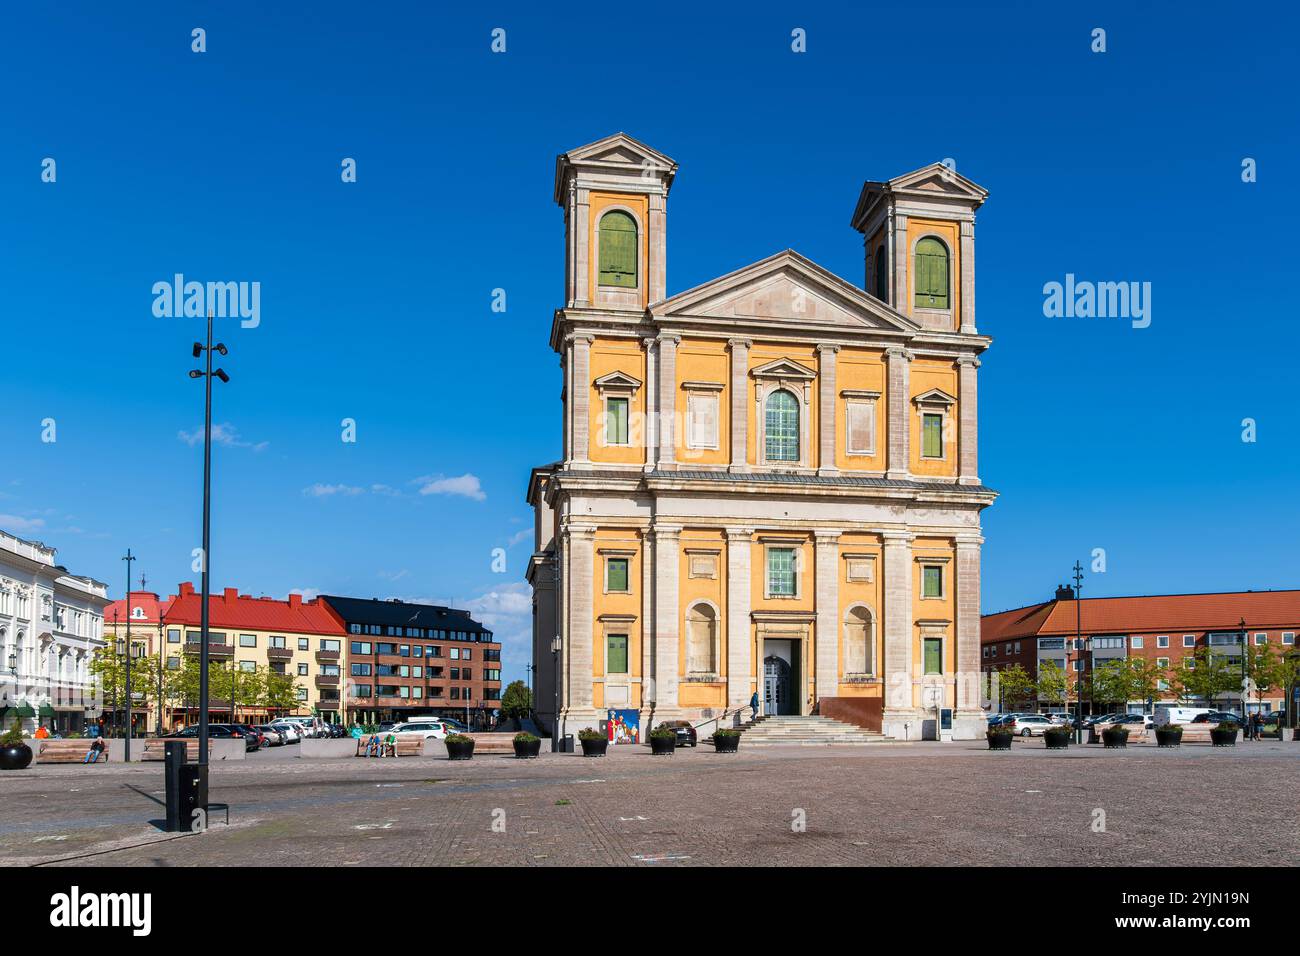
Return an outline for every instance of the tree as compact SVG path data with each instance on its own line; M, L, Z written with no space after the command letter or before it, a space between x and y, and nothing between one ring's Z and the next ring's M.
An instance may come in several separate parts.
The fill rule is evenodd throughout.
M517 721L528 716L532 711L532 693L523 680L515 680L508 685L501 698L501 710L503 715Z
M1128 699L1152 702L1159 698L1164 688L1160 687L1166 678L1166 671L1154 661L1143 657L1136 657L1125 660L1128 684Z
M1036 683L1023 666L1017 663L993 672L996 676L1001 707L1016 703L1022 703L1028 700L1036 690Z
M270 710L288 711L296 709L301 703L298 697L298 687L293 675L278 673L268 668L258 668L262 679L260 699L260 704Z
M1104 705L1117 703L1126 706L1131 697L1131 677L1125 659L1110 659L1094 667L1088 682L1089 700L1096 704Z
M1055 704L1065 707L1071 701L1071 692L1076 684L1071 674L1048 659L1040 662L1038 679L1036 685L1039 699L1049 704Z
M1194 655L1186 656L1170 671L1170 683L1178 697L1185 702L1190 698L1200 698L1208 705L1223 694L1240 690L1240 668L1226 664L1224 655L1213 653L1208 647L1202 647Z
M1262 704L1263 696L1271 690L1287 687L1284 660L1281 654L1274 654L1272 645L1263 645L1258 647L1246 646L1246 673L1255 692L1257 704Z

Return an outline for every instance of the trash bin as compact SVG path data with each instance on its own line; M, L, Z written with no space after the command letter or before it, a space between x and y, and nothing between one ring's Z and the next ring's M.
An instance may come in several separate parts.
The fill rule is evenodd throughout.
M185 762L186 750L186 741L168 741L165 746L166 832L187 832L200 828L199 821L202 815L194 813L197 808L207 808L208 780L208 769L206 765Z

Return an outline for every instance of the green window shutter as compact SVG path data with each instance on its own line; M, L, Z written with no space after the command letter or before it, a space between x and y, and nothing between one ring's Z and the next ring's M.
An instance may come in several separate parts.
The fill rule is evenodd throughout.
M949 259L946 247L937 239L926 237L917 242L915 256L914 283L916 307L922 308L949 309Z
M598 264L600 285L630 288L637 287L637 229L635 221L629 214L616 210L605 214L600 221L598 233Z
M922 456L928 458L943 458L942 437L942 428L943 416L939 414L927 414L922 415Z
M607 404L605 442L610 445L626 445L628 441L628 411L629 403L627 398L609 398Z
M628 559L609 558L607 562L607 590L613 592L624 592L628 590Z
M765 412L765 443L766 461L799 461L799 412L796 398L789 391L779 390L767 397Z
M942 674L942 640L937 638L925 638L924 643L924 674Z
M628 636L624 634L608 634L607 639L607 661L608 673L615 674L628 674Z

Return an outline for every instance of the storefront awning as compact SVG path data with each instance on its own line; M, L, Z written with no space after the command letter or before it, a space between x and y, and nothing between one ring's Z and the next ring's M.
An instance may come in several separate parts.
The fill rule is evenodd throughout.
M17 716L23 718L31 718L37 716L34 710L28 703L22 703L13 708L16 712Z
M42 718L52 718L56 716L54 709L50 704L46 703L39 704L39 716Z

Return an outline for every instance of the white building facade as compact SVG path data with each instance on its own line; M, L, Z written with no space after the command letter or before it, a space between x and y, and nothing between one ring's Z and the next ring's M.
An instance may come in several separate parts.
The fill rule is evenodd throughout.
M107 586L92 578L73 575L55 562L56 549L0 531L0 703L5 709L2 721L7 728L16 716L30 732L41 724L64 733L82 728L88 713L98 713L99 702L89 664L94 651L104 645L103 612L108 603Z

